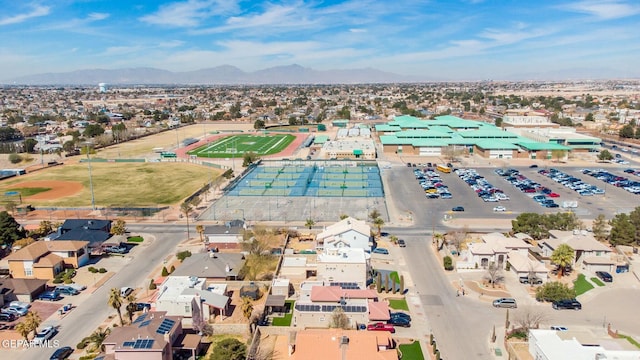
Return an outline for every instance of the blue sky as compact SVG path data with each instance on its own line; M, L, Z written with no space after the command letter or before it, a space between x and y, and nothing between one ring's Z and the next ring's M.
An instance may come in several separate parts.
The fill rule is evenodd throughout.
M595 73L605 71L617 77L640 77L640 0L405 0L290 1L192 0L173 1L149 0L58 0L52 1L0 0L0 80L31 74L99 68L108 69L139 67L152 67L175 71L188 71L228 64L250 71L281 65L297 64L321 70L371 67L400 74L456 80L507 79L515 74L554 74L581 69Z

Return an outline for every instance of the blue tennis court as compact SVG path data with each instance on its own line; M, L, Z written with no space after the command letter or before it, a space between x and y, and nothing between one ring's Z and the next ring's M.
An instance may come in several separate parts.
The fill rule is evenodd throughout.
M379 169L375 163L365 163L354 166L344 166L343 164L327 165L324 161L322 165L296 164L281 164L277 166L259 165L254 168L233 186L226 194L232 196L273 196L328 197L383 197L384 193Z

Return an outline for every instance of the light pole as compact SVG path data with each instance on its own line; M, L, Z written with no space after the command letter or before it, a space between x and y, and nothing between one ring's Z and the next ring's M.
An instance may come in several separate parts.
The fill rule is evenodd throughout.
M92 176L92 171L91 160L89 155L90 153L90 149L89 145L91 145L91 143L87 142L86 145L86 151L88 166L89 181L91 197L91 202L92 210L96 210L94 191L93 187Z

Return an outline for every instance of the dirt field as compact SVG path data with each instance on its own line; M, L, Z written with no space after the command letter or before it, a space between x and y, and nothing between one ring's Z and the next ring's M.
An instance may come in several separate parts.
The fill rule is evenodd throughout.
M44 200L54 200L74 195L82 191L83 187L82 183L79 182L69 181L39 180L41 181L24 181L7 187L8 189L27 188L50 188L50 190L23 198L23 201Z

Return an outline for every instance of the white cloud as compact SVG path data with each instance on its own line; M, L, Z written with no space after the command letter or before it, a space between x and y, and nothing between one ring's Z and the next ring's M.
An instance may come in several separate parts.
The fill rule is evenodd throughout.
M366 29L356 28L352 28L348 30L353 33L364 33L368 31Z
M96 21L103 20L109 17L111 15L107 13L97 13L93 12L95 13L90 13L87 18L87 20Z
M47 6L33 6L32 11L27 13L19 14L7 17L0 19L0 26L21 23L27 20L34 18L48 15L50 12L50 8Z
M195 34L205 34L220 33L234 30L251 29L253 32L257 28L261 29L258 34L263 35L284 31L281 29L289 29L293 28L300 29L312 27L314 24L318 24L318 21L310 21L307 10L301 3L300 6L294 5L287 6L279 5L269 5L264 12L248 14L243 16L235 16L229 17L224 25L200 30L194 31Z
M575 12L591 15L599 19L606 20L632 16L640 13L640 7L637 3L633 5L619 0L584 0L561 6L562 9Z
M147 23L157 25L173 27L193 27L197 26L204 20L212 16L224 14L234 13L238 11L238 5L236 0L189 0L181 2L176 2L161 6L157 12L141 17L140 20Z

